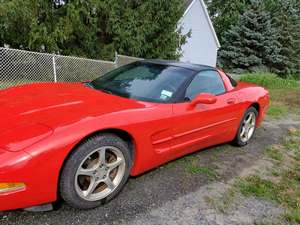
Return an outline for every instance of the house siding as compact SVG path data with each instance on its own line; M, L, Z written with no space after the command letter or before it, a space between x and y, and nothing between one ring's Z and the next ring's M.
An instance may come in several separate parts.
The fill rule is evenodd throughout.
M216 66L218 46L215 39L214 34L210 26L206 13L201 4L200 0L195 0L192 4L179 23L182 28L182 32L185 33L189 32L191 29L191 37L188 39L186 44L182 46L182 56L179 61L208 65L211 66Z

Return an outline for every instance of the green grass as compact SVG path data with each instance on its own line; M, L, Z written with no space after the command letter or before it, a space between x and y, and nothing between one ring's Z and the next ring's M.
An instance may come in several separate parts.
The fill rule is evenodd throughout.
M286 220L292 223L299 224L300 224L300 214L298 210L292 210L288 212L285 215Z
M292 150L294 150L297 156L300 152L299 140L300 138L300 129L296 130L298 129L292 129L292 131L290 131L290 135L285 139L284 145L287 149ZM295 159L299 161L300 161L300 157L299 159Z
M223 213L227 213L232 207L233 206L236 199L236 195L237 191L236 191L235 187L231 187L220 197L216 198L210 197L212 196L207 196L205 200L206 200L207 203L211 205L219 212Z
M295 80L300 81L300 74L296 74L289 76L290 79L294 79Z
M199 160L195 154L191 154L191 155L186 156L175 161L169 163L164 166L167 168L172 168L178 165L184 168L184 169L188 174L195 175L201 174L207 177L211 180L215 180L219 176L217 172L213 169L208 167L204 167L197 165L199 164Z
M270 148L266 150L265 153L266 156L274 160L281 161L283 160L283 153L278 149L274 148Z
M290 224L300 224L300 129L292 131L286 139L284 145L277 148L266 149L266 155L273 159L283 161L279 164L274 162L273 166L267 179L261 177L257 174L242 178L236 181L235 186L244 196L254 196L261 199L274 201L281 205L286 211L284 218ZM271 179L272 176L275 179ZM276 171L276 174L273 172Z
M281 117L285 116L290 113L300 116L300 83L293 79L292 78L284 79L272 74L254 73L256 74L244 74L239 80L246 82L255 83L268 89L270 94L271 105L267 114L271 117L277 119Z
M279 187L271 181L263 179L256 175L253 175L237 181L235 185L239 188L240 192L246 196L255 196L262 199L269 200L278 201L278 193Z
M207 176L212 179L216 179L218 176L218 174L213 169L206 167L201 167L196 165L190 164L185 166L187 167L186 168L187 172L188 172L192 174L203 174Z
M184 166L186 172L193 175L201 174L206 176L211 179L215 179L218 177L218 173L213 169L208 167L204 167L197 165L199 164L198 159L194 154L192 154L178 160L179 163Z
M276 89L295 88L299 88L299 85L295 79L285 79L281 78L274 74L256 73L254 74L244 74L241 78L240 80L245 82L254 83L270 89Z
M287 114L288 112L289 111L287 107L283 106L270 106L270 107L268 111L268 115L270 115L270 116L275 118L279 118Z
M288 88L284 89L269 89L271 100L271 105L267 115L269 115L275 118L279 118L280 117L285 116L290 113L290 114L294 114L300 116L300 89L294 88Z

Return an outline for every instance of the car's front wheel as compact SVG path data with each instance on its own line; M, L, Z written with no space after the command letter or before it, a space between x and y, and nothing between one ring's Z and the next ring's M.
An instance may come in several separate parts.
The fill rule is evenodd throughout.
M119 193L122 188L125 184L129 176L131 165L131 161L130 150L127 143L117 136L110 134L102 134L90 138L83 143L74 150L66 162L61 174L60 183L60 193L62 198L70 205L75 208L84 209L89 209L99 206L112 198Z

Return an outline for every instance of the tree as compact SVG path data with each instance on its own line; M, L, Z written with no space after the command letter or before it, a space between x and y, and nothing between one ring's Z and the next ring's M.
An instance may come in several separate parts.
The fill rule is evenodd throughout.
M184 11L183 0L147 0L143 1L139 0L74 0L70 1L20 0L0 0L0 42L1 46L7 44L14 48L18 48L35 51L81 56L92 58L113 59L115 50L122 54L140 57L176 59L181 55L177 51L185 41L187 34L182 34L180 29L177 29L177 24Z
M274 9L273 17L275 24L279 31L279 40L282 46L280 53L284 59L280 63L276 65L277 73L284 75L299 73L300 71L300 10L297 6L298 1L292 0L279 0L278 3Z
M220 39L222 45L224 39L220 37L224 37L226 30L227 32L230 28L230 27L235 25L238 23L241 13L242 15L249 4L249 0L206 0L206 2L210 16L214 25L217 35Z
M233 26L225 33L223 41L223 46L219 53L221 63L225 65L225 67L232 68L239 68L251 70L252 68L257 67L266 66L272 69L283 60L280 54L281 49L281 45L278 39L278 32L273 26L270 13L265 10L265 7L261 0L253 0L250 4L249 8L244 12L235 26Z

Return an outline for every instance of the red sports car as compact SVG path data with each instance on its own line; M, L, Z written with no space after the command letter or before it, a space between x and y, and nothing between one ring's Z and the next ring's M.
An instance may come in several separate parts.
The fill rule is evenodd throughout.
M267 90L252 84L237 82L223 72L212 67L185 63L155 60L145 60L120 67L93 81L82 83L42 83L19 86L0 91L1 118L0 123L0 210L23 208L30 210L40 210L47 209L60 197L73 207L83 209L90 209L105 203L118 194L125 184L129 176L136 176L171 160L204 148L226 142L233 142L240 147L246 145L263 119L269 104L269 95Z

